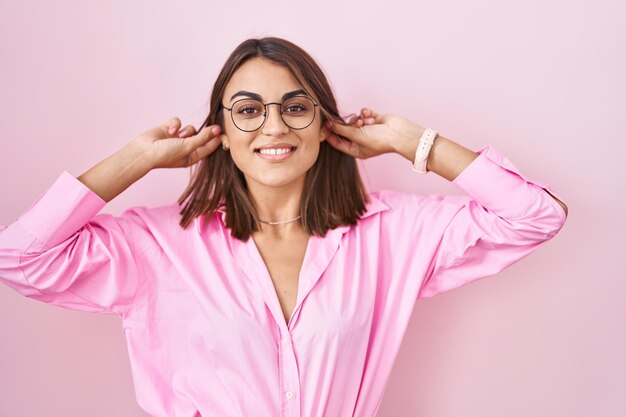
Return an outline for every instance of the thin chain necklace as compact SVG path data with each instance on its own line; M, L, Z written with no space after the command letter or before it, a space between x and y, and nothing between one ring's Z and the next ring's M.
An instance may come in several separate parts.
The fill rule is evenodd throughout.
M270 222L264 221L259 219L260 222L265 224L272 225L277 225L290 223L295 221L301 218L301 215L291 220L284 221Z

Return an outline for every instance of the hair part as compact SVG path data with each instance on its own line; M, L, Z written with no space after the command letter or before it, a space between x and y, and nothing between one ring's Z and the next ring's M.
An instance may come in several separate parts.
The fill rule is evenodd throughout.
M340 151L323 141L316 161L306 174L304 187L300 203L301 222L305 231L309 236L315 234L322 237L330 230L342 225L355 225L365 211L369 198L360 176L355 158ZM225 209L226 215L225 223L234 237L244 241L261 228L257 211L248 191L244 175L235 164L230 154L220 147L193 167L189 184L177 201L182 206L180 225L185 229L195 217L203 216L208 217L220 208ZM224 112L221 106L226 85L239 67L251 58L260 57L281 65L290 71L308 94L318 100L322 126L328 120L345 125L339 114L334 96L324 73L308 53L298 46L284 39L273 37L265 37L258 39L249 39L239 44L227 59L214 84L210 100L210 112L200 128L216 124L220 125L224 132Z

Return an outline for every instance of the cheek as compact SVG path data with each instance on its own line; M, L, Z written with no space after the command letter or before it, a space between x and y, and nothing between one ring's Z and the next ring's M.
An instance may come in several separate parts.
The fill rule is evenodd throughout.
M226 135L228 143L231 149L235 151L235 153L240 152L249 152L250 143L254 139L248 136L247 136L245 132L241 132L235 127L230 126L226 128L225 135Z
M321 134L318 130L316 133L311 135L307 140L306 144L309 149L315 149L317 154L318 153L322 143L321 138Z
M236 166L243 172L245 172L252 162L255 155L246 148L244 146L235 144L235 146L231 146L230 150L231 156Z

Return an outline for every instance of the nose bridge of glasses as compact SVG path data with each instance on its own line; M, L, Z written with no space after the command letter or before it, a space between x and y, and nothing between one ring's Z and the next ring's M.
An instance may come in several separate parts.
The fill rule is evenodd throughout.
M282 109L283 103L279 102L269 102L267 103L261 103L264 105L265 109L265 114L266 116L269 111L269 106L272 105L277 105L280 107L278 108L279 114L282 114Z
M282 109L283 103L279 102L269 102L263 104L265 108L263 125L267 122L270 105L274 104L279 106L277 110L278 112L278 118L285 124L287 124L283 118L283 114Z

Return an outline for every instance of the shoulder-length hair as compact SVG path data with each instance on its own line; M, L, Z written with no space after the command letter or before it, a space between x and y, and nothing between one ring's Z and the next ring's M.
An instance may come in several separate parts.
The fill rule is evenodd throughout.
M354 225L365 212L369 198L359 174L355 158L333 148L327 141L323 141L316 161L306 174L304 187L300 203L301 222L306 233L312 235L325 236L327 231L342 225ZM180 225L185 229L195 217L212 215L220 208L226 212L225 223L235 238L245 241L260 228L257 211L248 192L244 175L235 164L230 154L220 147L197 164L192 171L189 184L177 202L182 205ZM289 41L275 37L266 37L258 39L249 39L239 44L227 59L214 84L210 100L210 111L201 128L218 123L224 132L224 112L221 105L225 88L231 77L242 64L253 57L263 57L281 65L291 72L305 91L312 97L318 97L322 124L331 119L335 123L345 124L338 113L336 102L330 86L321 69L307 52Z

